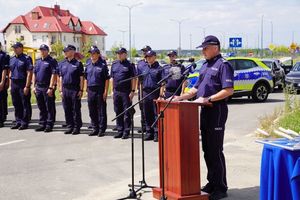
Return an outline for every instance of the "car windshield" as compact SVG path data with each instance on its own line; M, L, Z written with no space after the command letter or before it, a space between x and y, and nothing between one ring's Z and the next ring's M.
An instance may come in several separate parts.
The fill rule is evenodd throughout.
M293 71L300 71L300 63L296 63L292 70Z
M267 64L267 67L271 69L272 67L272 63L274 62L270 61L262 61L266 66Z
M200 70L202 67L205 61L206 60L198 60L198 61L194 63L197 65L195 69L193 70L196 71L200 71Z

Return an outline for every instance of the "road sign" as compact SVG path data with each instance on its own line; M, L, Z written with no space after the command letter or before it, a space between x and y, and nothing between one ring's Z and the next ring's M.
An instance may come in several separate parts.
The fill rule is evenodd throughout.
M229 38L229 47L232 48L241 48L242 46L242 38L240 37L236 37L232 38Z

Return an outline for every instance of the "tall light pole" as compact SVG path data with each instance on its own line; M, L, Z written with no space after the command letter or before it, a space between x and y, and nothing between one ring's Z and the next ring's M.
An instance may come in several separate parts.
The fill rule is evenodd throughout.
M203 40L206 36L206 29L209 27L205 26L207 27L198 26L199 29L200 27L203 31Z
M263 57L263 33L264 19L264 15L262 15L261 22L261 57Z
M190 52L192 49L192 34L190 32Z
M173 19L170 19L170 20L175 22L178 23L179 33L179 40L178 55L182 54L181 53L181 25L183 22L184 21L188 20L186 19L177 20Z
M273 44L273 23L274 22L270 21L271 29L271 44Z
M130 6L128 5L118 4L118 6L127 8L129 12L129 58L131 62L132 60L131 45L131 30L132 32L131 27L131 14L132 16L131 12L133 8L138 6L141 5L142 5L142 3L138 3L136 4L130 5Z
M125 45L125 33L128 31L124 30L117 30L122 33L122 47L126 46Z

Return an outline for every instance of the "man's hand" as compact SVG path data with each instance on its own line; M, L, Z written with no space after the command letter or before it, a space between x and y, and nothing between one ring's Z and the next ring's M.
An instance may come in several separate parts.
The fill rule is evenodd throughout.
M51 90L50 87L47 91L47 95L50 97L53 97L54 92L52 88Z
M0 90L1 92L4 88L4 83L2 81L0 84Z
M181 101L181 99L182 101L181 96L174 96L173 100L172 101L176 102L177 101ZM169 100L173 97L171 97L167 99L169 101L171 101Z
M106 102L107 98L107 92L104 92L103 95L103 101Z
M32 91L35 95L36 93L36 88L34 87L33 86Z
M82 90L81 92L80 90L77 95L79 99L81 99L83 94Z
M136 93L132 92L129 94L129 98L132 103L133 98L135 94Z
M27 96L29 94L30 90L30 89L31 88L25 87L23 91L24 91L24 95Z
M212 104L213 103L209 102L209 99L204 97L200 97L193 101L193 102L200 103L202 104L211 106Z

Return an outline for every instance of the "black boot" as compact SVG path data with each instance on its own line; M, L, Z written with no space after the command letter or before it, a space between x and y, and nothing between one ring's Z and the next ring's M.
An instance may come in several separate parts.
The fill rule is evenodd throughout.
M48 126L47 126L44 131L45 133L52 132L52 127Z
M45 126L40 126L40 127L35 129L36 132L40 132L45 130Z
M146 133L144 140L147 141L153 140L154 138L154 134L152 133Z
M12 126L11 129L17 129L22 125L20 124L16 124Z
M76 135L80 134L80 128L77 128L73 130L72 135Z
M73 128L69 128L68 130L63 133L65 134L71 134L73 132Z
M115 139L122 138L123 134L123 132L118 132L118 134L114 136Z
M122 137L122 139L128 139L129 137L129 132L126 131L126 133L125 131Z
M99 131L95 129L93 130L89 133L89 136L93 136L98 135Z

